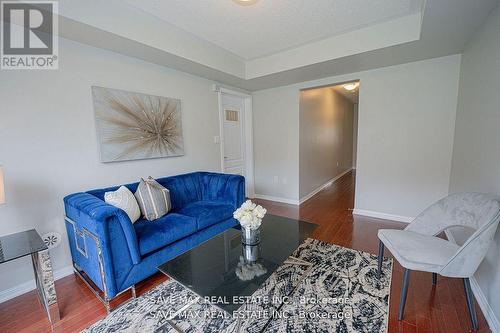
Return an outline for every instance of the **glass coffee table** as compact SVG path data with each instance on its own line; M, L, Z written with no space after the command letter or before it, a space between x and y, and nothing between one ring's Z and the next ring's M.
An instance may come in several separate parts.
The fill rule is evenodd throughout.
M303 221L267 214L261 226L260 239L260 244L255 246L246 246L241 243L241 231L236 227L228 230L216 236L187 252L158 267L159 270L195 293L200 296L215 300L214 305L232 314L240 307L241 303L233 303L232 300L251 296L267 279L294 251L316 229L317 225ZM257 276L250 276L241 270L242 261L246 261L260 265Z

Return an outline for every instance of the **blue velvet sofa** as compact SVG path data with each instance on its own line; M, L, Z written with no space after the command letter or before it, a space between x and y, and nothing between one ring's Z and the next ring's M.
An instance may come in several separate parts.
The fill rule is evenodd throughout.
M136 283L154 274L158 266L237 224L231 213L245 201L245 184L243 176L203 172L187 174L157 179L159 183L169 189L172 207L171 212L155 221L139 220L133 224L123 210L104 203L104 192L117 190L119 186L72 194L64 198L66 226L75 272L85 280L89 278L102 292L104 296L100 296L109 311L109 300L126 290L133 287ZM124 185L133 192L137 189L138 183Z

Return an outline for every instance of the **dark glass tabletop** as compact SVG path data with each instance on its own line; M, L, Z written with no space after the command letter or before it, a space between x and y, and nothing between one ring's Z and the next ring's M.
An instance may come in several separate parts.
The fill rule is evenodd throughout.
M262 284L295 250L316 229L317 225L293 219L267 214L264 219L260 229L260 245L251 247L242 245L241 238L241 230L234 228L214 237L191 250L177 257L158 267L159 270L199 295L217 300L216 305L229 312L233 312L239 308L241 303L234 304L232 301L238 297L251 296ZM249 266L253 269L244 269ZM258 257L256 261L252 260Z
M5 262L25 256L37 252L48 249L39 234L33 229L13 234L0 237L0 264Z

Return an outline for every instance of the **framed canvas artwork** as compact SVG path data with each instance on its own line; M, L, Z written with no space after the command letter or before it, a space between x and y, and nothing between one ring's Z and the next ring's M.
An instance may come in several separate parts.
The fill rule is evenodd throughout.
M98 140L100 148L100 158L102 162L108 162L168 157L184 155L181 113L181 103L179 99L170 98L93 86L92 91Z

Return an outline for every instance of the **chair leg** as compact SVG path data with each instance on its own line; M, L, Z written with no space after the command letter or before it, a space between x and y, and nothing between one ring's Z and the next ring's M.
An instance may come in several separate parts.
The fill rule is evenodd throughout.
M437 284L437 273L432 273L432 284L435 285Z
M383 259L384 253L384 245L382 241L379 241L378 261L378 266L377 277L380 278L382 266Z
M476 313L474 305L474 299L470 284L469 278L464 278L463 280L467 303L467 305L471 319L472 326L474 330L478 331L478 322Z
M401 292L399 308L398 315L398 320L402 320L404 315L405 303L406 303L408 288L409 284L410 270L405 268L404 270L403 283Z

